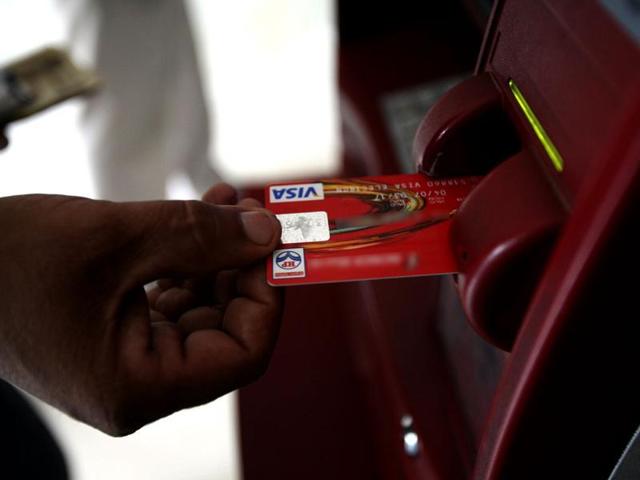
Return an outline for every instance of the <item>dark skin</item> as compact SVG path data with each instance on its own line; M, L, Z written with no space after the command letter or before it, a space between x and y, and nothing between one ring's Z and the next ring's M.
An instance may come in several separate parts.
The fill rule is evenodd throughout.
M0 198L0 346L0 377L79 419L111 435L126 435L148 423L179 410L208 402L258 378L266 370L278 333L282 304L279 291L265 284L264 259L276 247L280 234L279 222L252 199L235 204L235 190L222 183L208 191L201 202L166 201L117 203L54 195L29 195Z

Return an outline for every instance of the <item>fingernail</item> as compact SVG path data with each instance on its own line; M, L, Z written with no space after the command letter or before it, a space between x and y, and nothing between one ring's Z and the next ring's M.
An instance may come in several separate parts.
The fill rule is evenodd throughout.
M266 212L260 211L247 211L240 214L244 230L248 238L255 243L261 245L267 245L273 239L275 232L275 225L273 220Z

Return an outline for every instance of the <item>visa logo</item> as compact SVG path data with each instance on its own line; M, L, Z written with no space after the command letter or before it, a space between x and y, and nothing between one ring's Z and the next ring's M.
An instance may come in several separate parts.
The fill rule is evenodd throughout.
M311 183L309 184L297 184L287 185L271 186L269 190L270 194L270 203L276 203L323 200L324 196L323 183Z

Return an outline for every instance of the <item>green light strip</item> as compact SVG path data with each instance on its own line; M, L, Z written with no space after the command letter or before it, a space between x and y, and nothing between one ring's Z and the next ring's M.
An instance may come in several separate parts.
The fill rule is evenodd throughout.
M550 159L553 165L558 172L563 172L564 160L550 138L520 90L512 79L509 79L508 84L518 104Z

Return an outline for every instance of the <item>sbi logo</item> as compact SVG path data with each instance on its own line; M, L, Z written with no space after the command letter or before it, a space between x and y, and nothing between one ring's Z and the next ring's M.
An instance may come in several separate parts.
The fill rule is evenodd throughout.
M270 189L270 202L273 203L292 202L297 201L312 201L324 199L323 183L311 183L309 184L300 184L271 186Z
M277 255L275 259L276 265L280 268L286 270L292 270L298 268L302 262L302 258L300 254L293 250L284 250Z

